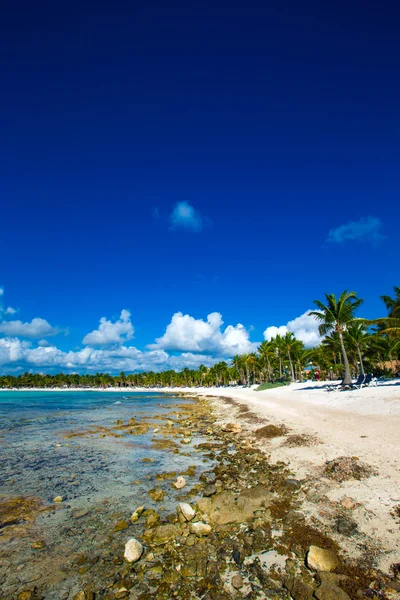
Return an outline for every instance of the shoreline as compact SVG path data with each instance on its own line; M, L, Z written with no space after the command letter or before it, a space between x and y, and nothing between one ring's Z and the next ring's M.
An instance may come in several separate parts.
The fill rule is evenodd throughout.
M357 493L368 488L371 482L385 482L375 476L347 480L342 484L321 475L320 469L331 452L335 457L337 447L315 439L317 433L299 422L300 411L314 409L316 405L291 399L296 387L277 393L277 389L259 393L249 389L212 388L205 390L167 390L176 396L195 400L194 404L176 405L175 430L171 430L171 422L164 412L159 416L167 420L153 441L169 444L170 435L180 453L189 447L178 439L202 437L208 440L194 449L215 464L200 479L201 485L189 485L179 500L190 503L196 513L195 521L209 527L206 533L196 533L180 513L168 515L150 510L140 514L124 533L105 564L123 577L112 585L113 589L105 598L125 597L136 598L163 597L208 589L212 600L243 598L253 592L252 598L278 597L309 598L326 583L338 597L354 600L359 597L357 590L365 590L376 583L378 591L390 587L389 594L380 597L394 600L393 578L375 571L374 566L389 575L389 567L399 556L395 543L388 552L386 545L393 539L379 540L374 528L378 518L356 500ZM310 568L306 558L312 544L330 550L339 556L341 566L324 583L316 569ZM132 566L125 564L121 555L124 544L132 534L144 543L145 552L142 558ZM86 599L86 588L83 581L68 594L68 600ZM286 441L304 435L311 444L286 445ZM157 484L168 493L170 473L165 473ZM297 595L298 586L309 595ZM92 567L87 576L91 588ZM392 520L392 529L398 531L398 525ZM339 522L342 529L338 532L335 528ZM364 525L369 522L371 527L366 531ZM337 490L337 498L329 496ZM319 406L318 419L323 410ZM343 499L351 501L344 506Z
M343 392L326 392L321 384L314 385L310 390L301 389L302 383L286 387L259 392L247 389L232 390L216 388L199 392L199 396L212 398L222 423L228 420L238 422L251 435L261 422L284 428L284 433L258 445L262 451L270 454L273 461L278 464L282 461L308 488L308 493L304 499L303 509L309 519L319 521L326 529L330 529L340 545L348 544L352 556L360 556L360 543L353 544L351 539L335 531L335 515L342 506L349 506L348 513L367 543L375 544L379 555L376 560L377 566L387 573L393 563L398 563L400 558L400 384ZM360 464L371 468L373 474L360 480L351 478L339 481L325 477L323 471L327 464L343 457L352 458ZM242 416L247 409L258 423L247 422ZM292 447L288 442L292 436L297 439Z

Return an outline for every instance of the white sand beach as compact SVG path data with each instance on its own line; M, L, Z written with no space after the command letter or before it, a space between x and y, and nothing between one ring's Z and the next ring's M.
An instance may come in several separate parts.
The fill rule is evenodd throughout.
M248 388L219 388L195 390L201 395L231 398L250 409L252 413L272 424L286 426L291 434L313 436L316 442L310 445L289 447L283 435L261 443L264 450L270 453L272 461L285 461L292 469L295 477L306 482L303 508L311 519L316 519L330 528L339 508L348 507L347 512L356 523L365 540L376 545L377 562L382 569L387 571L392 563L400 561L400 520L392 514L400 504L400 382L395 380L373 387L364 388L360 390L326 392L326 382L309 382L258 392ZM343 456L356 457L376 470L376 474L360 481L353 479L339 483L322 476L322 470L326 462ZM236 421L235 409L218 399L215 403L222 421ZM361 555L363 551L362 544L337 533L338 541L352 553ZM249 432L262 424L246 424L241 421Z

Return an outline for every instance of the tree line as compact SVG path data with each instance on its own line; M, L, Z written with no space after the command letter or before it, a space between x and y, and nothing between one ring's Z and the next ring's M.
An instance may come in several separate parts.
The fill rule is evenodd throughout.
M168 370L157 373L153 371L127 374L123 372L116 376L105 373L87 374L36 374L27 372L18 376L8 375L0 376L0 388L42 387L46 388L61 387L100 388L121 387L168 387L245 385L295 381L313 377L315 370L319 371L321 379L342 379L344 383L351 383L352 378L361 373L371 372L378 376L398 376L400 369L400 288L394 286L394 296L381 296L387 311L386 316L371 321L355 316L363 301L355 292L345 290L338 298L333 294L326 294L323 302L319 300L314 301L316 309L310 313L319 323L319 333L323 338L321 343L313 348L308 348L290 332L261 343L257 352L234 356L231 362L222 361L209 368L202 364L196 369L185 368L180 371Z

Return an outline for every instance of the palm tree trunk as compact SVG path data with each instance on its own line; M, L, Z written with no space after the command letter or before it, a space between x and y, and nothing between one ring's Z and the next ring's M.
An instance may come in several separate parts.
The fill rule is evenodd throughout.
M352 380L351 376L349 363L344 343L343 339L343 335L341 331L338 332L342 352L345 369L345 375L342 384L346 385L350 385L352 384Z
M360 362L360 372L363 376L365 374L364 369L364 367L362 357L359 346L357 346L357 349Z
M292 384L295 380L293 366L291 358L290 352L288 349L289 366L290 365L291 378Z

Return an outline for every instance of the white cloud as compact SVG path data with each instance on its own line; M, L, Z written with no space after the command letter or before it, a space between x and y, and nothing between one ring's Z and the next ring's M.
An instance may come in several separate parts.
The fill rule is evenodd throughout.
M14 371L18 368L24 370L29 368L51 370L71 370L75 372L118 372L122 370L128 372L152 371L157 372L170 369L180 370L185 367L196 368L201 364L212 366L218 359L209 356L189 353L184 353L178 356L170 355L163 350L141 351L134 347L120 346L109 349L96 349L88 346L80 350L64 352L55 346L43 345L33 346L31 342L20 340L16 338L2 338L0 342L0 367L5 366L5 372Z
M13 315L17 313L17 310L9 306L9 308L8 306L4 313L6 315Z
M17 336L31 338L40 338L46 336L52 336L60 333L60 329L52 327L45 319L39 318L35 318L30 322L23 322L19 320L9 321L4 321L0 322L0 332L8 336Z
M0 296L4 295L4 288L2 287L0 287Z
M98 346L108 345L113 343L120 344L134 337L134 328L130 319L131 315L130 311L123 309L118 320L114 322L103 317L100 320L100 324L98 328L85 336L83 340L83 344Z
M367 217L362 217L357 221L351 221L330 230L328 236L327 241L331 243L343 243L347 241L368 241L374 243L378 243L383 240L385 236L381 234L382 223L380 219L376 217L369 216Z
M229 325L222 331L223 322L221 314L217 312L211 313L207 316L207 321L196 319L190 315L177 312L173 316L171 321L162 337L156 339L156 343L147 346L151 349L161 348L165 350L188 352L208 352L227 357L239 354L251 352L256 350L257 344L250 342L249 333L241 323L235 326Z
M288 332L294 333L295 337L304 343L306 347L312 347L319 344L323 338L319 335L318 328L319 324L313 316L308 313L311 311L307 311L300 316L288 322L287 325L278 326L268 326L264 332L264 339L270 340L277 335L284 335Z
M195 210L193 206L184 201L176 204L170 216L171 228L176 229L180 228L196 232L200 232L203 228L204 220L201 214Z

